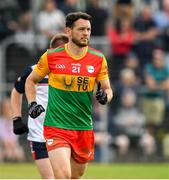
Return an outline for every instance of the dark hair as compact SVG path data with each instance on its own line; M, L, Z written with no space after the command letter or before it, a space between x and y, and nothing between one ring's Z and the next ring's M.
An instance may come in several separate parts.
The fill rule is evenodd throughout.
M62 33L58 33L54 36L53 37L50 42L50 48L55 48L62 44L64 44L68 42L68 36L66 34Z
M66 19L66 27L72 28L74 24L74 22L78 20L78 19L82 19L89 20L91 23L91 16L89 14L82 12L75 12L67 14Z

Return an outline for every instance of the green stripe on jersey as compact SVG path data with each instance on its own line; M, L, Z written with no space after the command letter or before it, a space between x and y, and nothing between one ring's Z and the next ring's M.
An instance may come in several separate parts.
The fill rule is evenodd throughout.
M90 49L88 49L88 52L92 54L96 55L100 57L104 57L105 56L101 53L94 51Z
M45 120L44 125L66 129L79 130L90 130L93 128L92 123L92 119L91 115L92 109L92 92L77 92L60 90L52 87L53 86L49 86L49 90L48 105Z
M48 54L56 52L59 52L64 50L64 48L56 48L54 49L48 49Z

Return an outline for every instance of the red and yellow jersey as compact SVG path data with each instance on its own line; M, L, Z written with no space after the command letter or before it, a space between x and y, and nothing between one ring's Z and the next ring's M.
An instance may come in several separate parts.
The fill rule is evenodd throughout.
M67 49L67 43L66 45L59 47L55 49L49 50L42 55L37 65L34 69L39 75L43 77L48 74L49 78L48 82L49 86L48 105L44 125L56 127L65 129L80 130L88 130L92 129L92 116L91 118L92 110L92 97L95 81L105 80L108 79L108 75L107 64L106 60L103 54L89 47L87 47L85 51L81 57L75 57L70 54Z

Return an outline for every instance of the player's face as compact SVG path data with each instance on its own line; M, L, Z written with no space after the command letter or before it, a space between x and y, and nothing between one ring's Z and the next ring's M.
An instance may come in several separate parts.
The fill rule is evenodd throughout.
M72 28L70 33L71 39L71 41L79 47L84 47L88 45L89 43L90 36L91 32L91 26L90 21L82 19L77 20L74 24L73 28Z

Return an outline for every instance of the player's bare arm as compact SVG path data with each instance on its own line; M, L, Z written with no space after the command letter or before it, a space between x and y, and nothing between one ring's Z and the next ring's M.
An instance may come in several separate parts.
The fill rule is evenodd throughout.
M34 71L32 71L30 75L28 77L25 84L25 91L28 102L29 103L34 102L32 101L36 101L36 84L44 78L45 77L42 77L39 75Z
M12 115L13 117L17 117L17 116L21 117L22 102L22 96L24 96L20 93L14 88L13 87L11 94L11 98L12 112L13 114Z
M40 104L37 104L36 99L36 84L44 78L45 77L43 77L39 75L34 71L32 71L32 72L28 77L26 81L25 87L25 91L28 102L28 108L29 112L27 113L31 116L30 117L34 119L38 117L41 113L45 111L44 107Z

